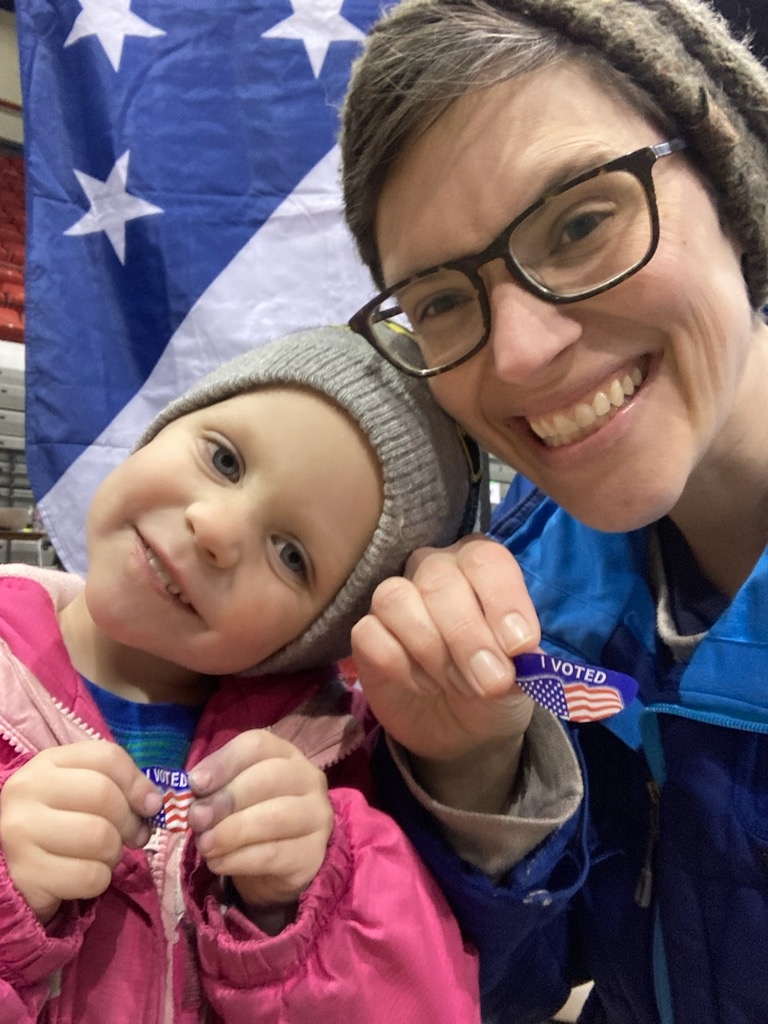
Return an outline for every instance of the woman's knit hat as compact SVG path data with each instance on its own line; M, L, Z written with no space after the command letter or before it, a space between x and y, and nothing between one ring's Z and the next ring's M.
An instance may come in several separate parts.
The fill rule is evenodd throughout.
M375 133L379 112L396 104L412 84L413 66L408 49L410 23L429 24L435 39L462 10L486 6L551 30L574 45L599 53L606 61L643 89L686 139L692 159L712 185L722 220L744 250L743 272L754 308L762 306L768 298L768 69L730 34L725 19L703 0L488 0L487 5L473 0L407 0L393 7L372 30L364 53L355 67L345 108L342 140L345 163L354 176L355 152ZM351 199L349 189L346 197L353 212L349 220L366 262L376 270L376 260L366 224L352 224L357 196ZM383 69L378 87L367 71L375 65L377 74ZM357 96L364 94L366 106L356 109ZM374 47L380 56L372 62L369 55Z
M292 334L258 347L218 367L160 413L147 428L135 447L145 446L167 424L184 415L235 396L267 386L299 386L323 394L351 416L365 434L380 463L383 483L383 506L379 522L364 554L336 595L305 632L258 665L238 674L249 675L295 671L328 664L350 653L350 628L367 612L374 589L384 578L401 573L408 555L419 546L446 546L474 527L479 476L476 447L435 403L424 383L401 373L380 357L372 347L346 327L328 326Z
M745 47L731 36L726 21L708 5L695 0L504 0L504 6L555 30L573 42L595 48L614 66L640 85L675 124L694 151L696 162L715 187L721 217L744 247L743 271L754 306L759 307L768 299L768 71Z

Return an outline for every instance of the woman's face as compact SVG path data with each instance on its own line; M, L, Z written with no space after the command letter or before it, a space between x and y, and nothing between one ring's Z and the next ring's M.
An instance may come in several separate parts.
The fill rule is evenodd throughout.
M754 414L765 377L746 365L762 347L751 343L758 329L748 302L736 247L723 233L711 200L683 153L664 157L653 169L661 226L660 245L648 266L601 296L563 305L552 305L520 288L498 259L482 270L491 306L491 333L487 345L466 363L430 381L437 400L490 451L526 475L573 515L600 530L627 530L647 524L673 509L695 469L732 453L734 443L744 444L744 424ZM383 190L377 213L377 238L387 284L442 261L481 251L498 232L553 184L566 182L580 172L664 139L657 129L578 66L564 64L460 98L400 159Z

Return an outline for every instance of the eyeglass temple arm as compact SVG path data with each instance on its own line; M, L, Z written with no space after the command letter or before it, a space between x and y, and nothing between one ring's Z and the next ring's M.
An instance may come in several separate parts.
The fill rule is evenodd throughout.
M670 140L656 144L650 147L651 150L657 158L667 156L686 148L687 144L685 140L681 137L677 137Z

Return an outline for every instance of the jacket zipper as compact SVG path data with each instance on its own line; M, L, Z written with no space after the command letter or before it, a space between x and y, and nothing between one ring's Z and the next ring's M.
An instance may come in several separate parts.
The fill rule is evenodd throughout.
M48 698L55 709L62 717L82 732L85 738L97 740L103 739L102 735L95 729L88 725L61 702L55 699L49 693ZM0 739L6 743L19 755L28 754L38 754L40 750L28 746L22 743L10 726L6 723L0 723ZM72 743L72 739L66 739L58 743Z
M86 723L60 701L51 697L51 701L56 709L62 716L77 728L84 732L85 736L96 740L102 740L103 736L94 727L90 726Z

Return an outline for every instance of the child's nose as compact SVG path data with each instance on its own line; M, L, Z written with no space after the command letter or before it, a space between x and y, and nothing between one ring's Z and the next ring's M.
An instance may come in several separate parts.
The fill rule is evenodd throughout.
M218 567L223 568L233 568L242 556L244 529L236 509L214 500L192 502L186 509L186 521L193 535L195 544L205 558Z

